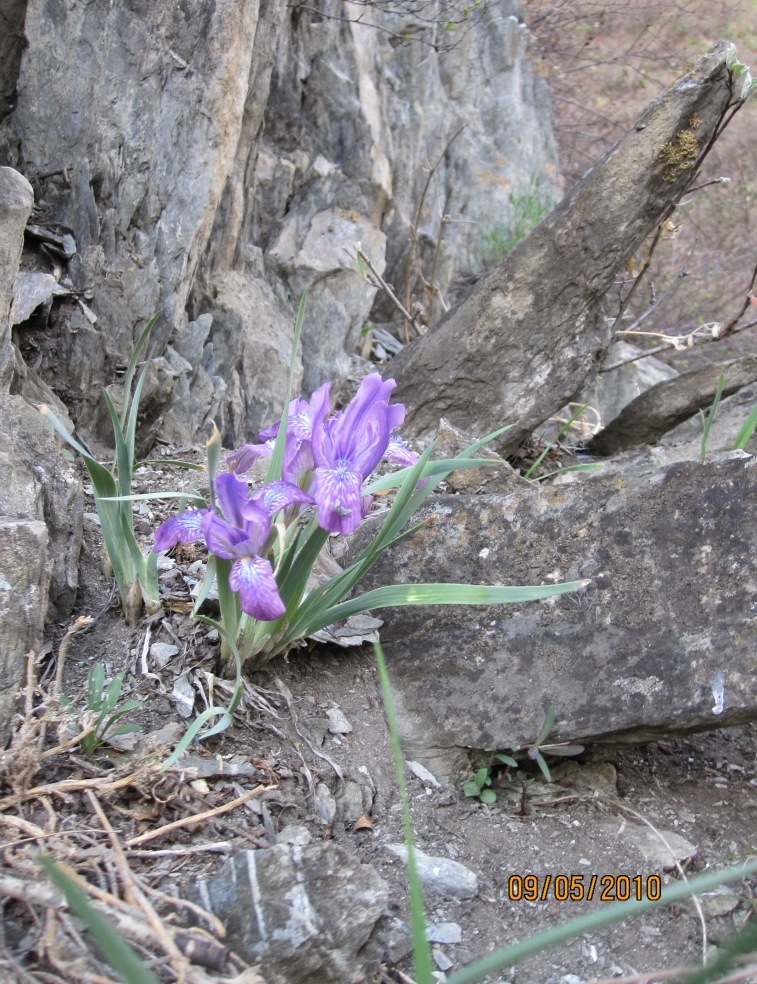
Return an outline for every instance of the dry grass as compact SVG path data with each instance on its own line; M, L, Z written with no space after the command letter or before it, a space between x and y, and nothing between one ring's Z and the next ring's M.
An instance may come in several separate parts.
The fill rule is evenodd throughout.
M80 618L65 636L58 652L58 670L48 690L39 684L35 654L27 654L27 677L9 746L0 756L0 786L7 792L0 800L0 847L3 864L0 887L4 918L0 944L0 976L3 981L99 984L110 982L100 956L94 952L80 922L70 914L64 897L47 881L38 864L40 853L50 857L141 956L160 981L207 984L225 970L236 984L261 984L259 975L230 954L223 943L224 929L217 917L157 886L191 855L228 853L232 845L203 837L218 817L274 787L257 783L233 800L208 807L190 769L161 769L167 749L154 746L122 758L83 759L77 751L84 733L73 727L71 713L59 705L60 681L68 642L88 621ZM192 831L193 845L171 846L187 829ZM147 850L144 845L160 838L161 847ZM198 925L188 928L182 925L185 915Z

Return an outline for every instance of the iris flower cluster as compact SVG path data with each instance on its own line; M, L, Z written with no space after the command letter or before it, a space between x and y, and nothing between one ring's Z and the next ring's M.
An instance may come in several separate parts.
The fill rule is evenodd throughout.
M389 405L389 398L397 384L374 373L364 378L353 400L341 412L330 414L330 382L317 389L309 402L299 397L290 403L286 424L287 432L281 478L251 492L246 480L237 476L250 470L258 458L271 455L279 429L279 423L259 433L261 444L245 444L227 458L228 472L217 477L214 484L218 509L190 509L161 524L155 531L155 550L165 550L180 543L204 541L210 554L232 562L228 584L239 596L241 610L259 621L275 621L285 613L269 557L279 534L274 521L280 513L286 525L296 521L303 510L312 505L316 508L318 525L325 531L347 535L355 531L370 509L371 497L363 494L363 485L382 459L410 465L418 458L396 432L404 420L405 410L401 404Z

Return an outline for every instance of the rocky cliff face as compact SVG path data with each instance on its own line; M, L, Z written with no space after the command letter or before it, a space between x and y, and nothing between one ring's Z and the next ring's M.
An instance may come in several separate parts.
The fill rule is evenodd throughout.
M528 61L528 38L514 0L494 0L458 29L446 51L400 40L418 27L410 4L360 9L362 23L349 22L356 9L338 0L300 7L264 0L216 0L212 4L31 0L25 17L26 46L16 87L17 103L0 127L0 161L25 174L35 190L34 223L43 230L72 235L77 252L51 250L42 235L24 261L30 271L53 275L69 292L52 303L52 287L41 309L16 327L16 341L35 363L17 375L15 389L38 395L44 381L65 401L83 432L107 438L99 388L113 382L145 320L158 309L155 362L145 398L155 428L176 443L194 439L208 416L221 422L227 446L247 438L281 411L295 310L303 289L310 288L302 357L303 390L344 373L376 299L348 252L356 240L403 296L407 285L425 303L419 270L440 288L435 311L476 268L481 235L512 219L512 200L531 185L545 201L560 194L547 89ZM393 317L379 305L372 317Z

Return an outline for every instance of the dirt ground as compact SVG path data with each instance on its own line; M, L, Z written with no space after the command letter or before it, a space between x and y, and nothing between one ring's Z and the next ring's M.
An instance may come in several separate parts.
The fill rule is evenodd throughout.
M601 905L600 887L612 898L628 885L614 876L642 877L659 876L663 884L698 870L740 861L757 850L757 725L618 750L588 749L582 757L553 764L554 783L510 784L491 807L463 796L460 783L435 785L407 773L416 846L428 854L457 860L479 876L479 895L464 902L426 893L427 921L458 924L462 941L433 945L437 966L457 968L487 953ZM167 900L199 877L211 875L233 851L274 844L284 827L305 827L312 839L331 838L377 870L391 887L385 946L396 962L386 959L377 981L410 979L409 938L402 928L408 912L404 864L386 848L403 841L401 811L371 646L349 649L317 645L291 654L253 675L233 728L191 750L212 765L218 755L241 772L127 783L121 790L92 787L136 874L157 896L162 917L172 921ZM138 773L152 735L171 744L189 723L179 712L193 700L196 714L211 683L225 697L217 677L219 646L212 630L188 617L191 550L163 572L164 610L132 629L126 628L109 582L101 574L99 529L91 516L86 519L77 614L93 616L93 625L69 639L61 692L83 709L87 678L93 663L103 661L107 677L125 671L123 697L143 703L125 719L139 722L143 732L123 738L121 751L105 745L89 760L77 746L36 764L37 797L0 802L0 820L9 814L63 836L63 857L87 879L118 883L96 808L83 781ZM533 958L491 979L529 984L663 980L672 968L695 965L754 914L754 881L699 901L653 912ZM71 981L40 942L45 921L23 902L5 903L4 980ZM339 819L327 826L319 817L315 788L323 782L337 798L345 780L372 788L370 826ZM0 824L6 871L28 875L33 838ZM658 849L675 834L694 846L681 852L681 869L644 855L631 838L643 830ZM594 900L559 902L560 875L582 875L585 892L597 875ZM157 466L137 476L139 490L187 480ZM145 535L173 507L164 501L143 507L138 523ZM514 900L525 875L534 875L543 901ZM270 787L227 813L213 811L260 785ZM156 835L162 825L205 812L207 819ZM337 708L353 730L333 734L328 727ZM155 660L151 648L156 642L174 646L175 655ZM756 961L732 979L757 981ZM51 641L56 652L65 627Z

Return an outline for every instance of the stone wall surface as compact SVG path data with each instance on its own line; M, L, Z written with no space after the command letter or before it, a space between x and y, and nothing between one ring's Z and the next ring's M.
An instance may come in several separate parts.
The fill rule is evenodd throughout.
M16 83L16 106L0 126L0 164L11 164L31 181L36 195L35 223L73 238L76 251L52 266L37 251L33 264L65 283L73 295L53 304L40 343L39 375L64 399L82 431L106 440L108 430L99 391L127 361L140 328L155 311L162 311L155 328L156 356L165 356L173 375L172 393L155 412L171 440L192 440L209 416L222 422L227 445L249 438L281 408L294 315L302 290L311 288L299 378L306 391L346 371L374 302L375 290L359 276L347 251L359 239L375 265L403 289L409 276L419 294L417 271L408 271L409 230L415 223L425 274L438 281L442 296L451 296L473 269L482 232L511 218L513 195L533 186L546 201L558 198L559 187L547 89L528 61L528 38L513 0L495 0L442 52L422 43L396 43L414 30L413 17L368 9L377 24L347 22L341 0L326 0L317 11L254 0L219 0L207 5L31 0L25 18L26 47ZM19 326L20 343L30 323Z

